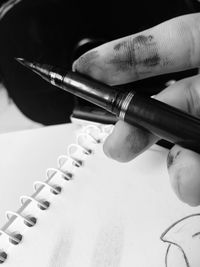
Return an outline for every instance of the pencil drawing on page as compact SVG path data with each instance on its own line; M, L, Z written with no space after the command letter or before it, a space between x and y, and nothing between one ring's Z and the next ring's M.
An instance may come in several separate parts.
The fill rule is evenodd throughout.
M194 214L181 219L172 225L162 234L161 239L163 242L167 242L169 244L166 252L165 263L166 267L174 267L178 266L187 267L200 267L200 214Z

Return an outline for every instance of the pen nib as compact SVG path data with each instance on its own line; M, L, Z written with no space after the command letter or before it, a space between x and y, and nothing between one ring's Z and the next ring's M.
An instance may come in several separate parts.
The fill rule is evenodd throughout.
M25 60L26 59L20 58L15 58L18 62L23 64Z
M45 79L49 81L49 74L51 67L52 66L46 66L48 65L41 64L34 62L27 61L26 59L22 58L15 58L17 62L18 62L29 69L41 76Z
M23 58L15 58L16 60L17 61L24 66L25 66L30 69L33 69L34 68L34 64L28 61Z

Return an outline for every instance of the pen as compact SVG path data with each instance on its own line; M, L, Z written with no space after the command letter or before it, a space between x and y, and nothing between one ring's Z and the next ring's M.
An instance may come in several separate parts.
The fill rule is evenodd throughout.
M54 85L62 89L101 107L114 114L120 119L125 121L130 124L145 129L150 132L163 139L173 143L200 153L200 119L197 118L169 105L152 98L136 93L132 90L128 92L120 91L116 87L112 87L76 72L70 71L52 66L26 61L25 59L17 58L19 62L38 74L44 79Z

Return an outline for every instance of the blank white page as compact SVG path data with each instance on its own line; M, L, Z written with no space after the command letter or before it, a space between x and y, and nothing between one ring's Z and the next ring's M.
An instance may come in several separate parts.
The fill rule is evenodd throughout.
M101 144L92 145L93 154L84 157L83 166L75 169L73 179L65 182L57 173L50 183L60 184L62 188L61 194L55 195L49 192L49 188L43 189L36 197L46 199L52 204L47 211L40 211L33 202L23 211L25 215L32 213L38 219L36 225L30 228L24 226L22 220L18 219L8 227L10 233L18 229L23 235L22 242L18 245L10 244L4 235L0 238L0 249L5 248L9 256L3 266L8 267L36 267L125 267L196 267L200 267L199 239L200 225L199 208L192 208L179 201L174 194L170 186L166 166L167 150L155 146L131 162L127 163L119 163L107 158L103 153Z

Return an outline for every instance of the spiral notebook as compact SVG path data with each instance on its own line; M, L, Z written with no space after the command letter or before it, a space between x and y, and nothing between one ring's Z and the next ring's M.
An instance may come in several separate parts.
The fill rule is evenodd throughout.
M36 179L34 183L34 193L29 195L24 192L20 199L21 205L18 210L6 212L7 222L2 227L0 233L0 263L6 267L127 267L131 266L138 267L200 267L200 217L199 208L191 208L178 200L171 189L166 168L167 150L156 145L131 162L127 163L118 163L106 157L103 152L102 147L103 142L112 129L112 126L99 124L90 124L85 126L74 128L66 124L66 143L68 147L63 155L58 156L57 165L46 170L46 179ZM68 135L73 136L76 141L69 144Z

